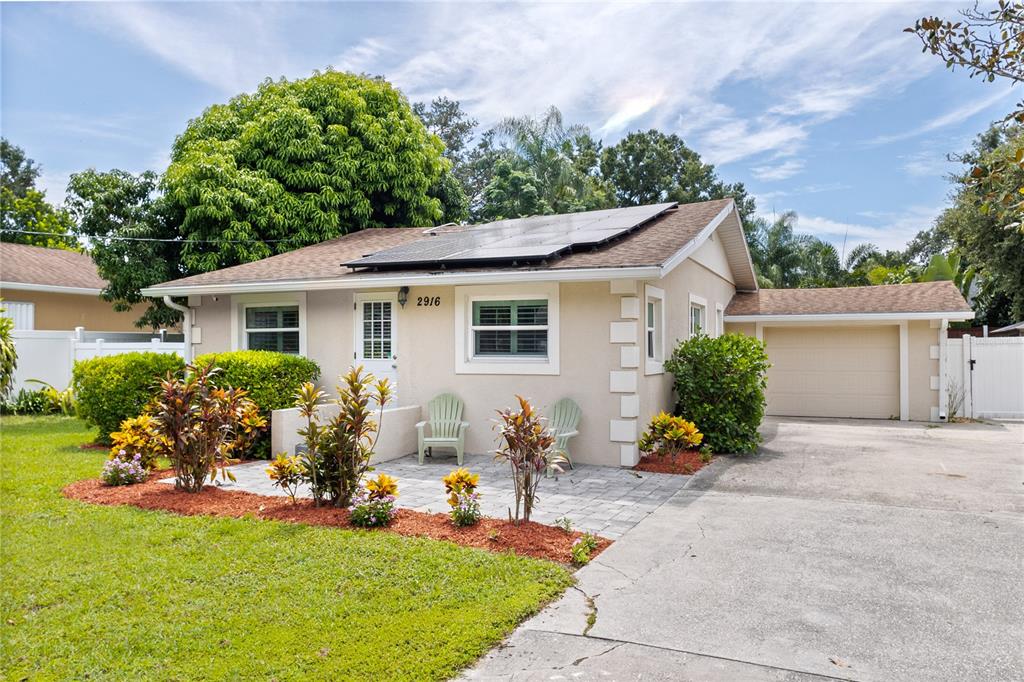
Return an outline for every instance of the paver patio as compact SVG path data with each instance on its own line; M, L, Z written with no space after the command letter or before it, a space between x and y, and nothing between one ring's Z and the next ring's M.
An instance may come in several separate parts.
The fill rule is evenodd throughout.
M690 476L641 472L611 467L578 464L575 468L541 481L538 492L539 505L533 516L534 521L550 524L560 517L569 517L575 528L595 533L611 539L617 539L664 503L690 480ZM377 465L376 473L386 473L398 479L399 491L398 506L425 512L446 512L448 508L441 478L457 467L455 458L441 452L420 465L414 454ZM515 501L508 465L494 460L492 456L466 454L463 466L480 475L481 508L485 517L506 518ZM221 487L266 495L284 495L281 490L273 486L266 473L267 462L260 461L236 465L230 468L236 478L235 482L224 482ZM310 497L308 488L302 488L300 495Z

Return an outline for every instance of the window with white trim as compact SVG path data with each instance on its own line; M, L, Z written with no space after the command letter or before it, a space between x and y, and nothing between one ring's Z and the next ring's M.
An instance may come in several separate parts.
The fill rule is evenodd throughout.
M548 301L541 299L525 299L521 300L476 300L472 302L472 354L474 358L517 358L521 357L546 358L548 354Z
M692 338L706 332L706 305L691 300L690 307L690 337Z
M300 354L299 305L288 305L286 306L246 306L244 312L244 332L247 350L267 350L293 354Z
M645 374L657 374L663 372L663 364L665 353L665 321L664 290L647 285L645 289L643 318L644 330Z
M724 307L720 304L716 304L716 336L722 336L724 333Z

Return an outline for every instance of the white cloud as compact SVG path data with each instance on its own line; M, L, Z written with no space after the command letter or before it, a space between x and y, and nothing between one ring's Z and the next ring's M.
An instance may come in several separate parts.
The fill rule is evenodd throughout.
M840 221L821 216L802 215L798 217L796 226L799 231L809 233L821 239L831 242L839 249L848 252L860 243L872 243L882 249L902 249L919 231L930 228L941 211L941 207L929 206L912 206L901 212L886 212L880 213L864 212L860 216L870 219L874 224Z
M800 160L790 159L780 164L774 165L756 166L751 169L756 178L763 181L778 181L787 179L801 172L804 166L804 162Z
M987 97L979 100L967 102L931 119L912 129L899 133L879 136L871 140L871 144L886 144L911 138L961 123L1007 99L1015 93L1010 87L999 90Z

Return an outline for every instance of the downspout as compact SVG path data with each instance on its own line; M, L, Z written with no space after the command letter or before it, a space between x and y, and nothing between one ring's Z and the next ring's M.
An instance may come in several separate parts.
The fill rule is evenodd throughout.
M191 333L192 329L191 308L187 306L179 304L173 301L171 295L164 295L163 300L166 305L175 310L180 311L183 315L183 323L182 323L184 338L184 360L187 365L192 363L192 354Z

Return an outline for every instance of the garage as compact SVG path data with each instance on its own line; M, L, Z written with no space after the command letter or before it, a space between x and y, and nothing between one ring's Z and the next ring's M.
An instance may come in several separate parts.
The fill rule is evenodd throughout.
M764 327L763 337L771 365L767 377L767 414L781 416L848 417L885 419L900 416L899 326L894 325L874 326L820 326Z

